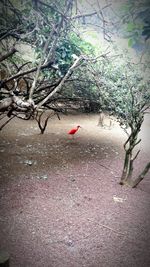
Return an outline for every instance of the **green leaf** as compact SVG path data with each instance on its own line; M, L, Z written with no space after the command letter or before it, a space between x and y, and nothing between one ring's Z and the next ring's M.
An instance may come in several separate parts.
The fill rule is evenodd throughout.
M129 47L133 47L134 43L135 45L135 40L132 38L131 37L128 41L128 45Z
M128 23L127 26L127 31L132 32L136 27L136 25L135 24L131 22L132 23Z
M119 9L122 10L124 12L129 12L129 11L131 7L131 5L129 4L122 4L121 8Z

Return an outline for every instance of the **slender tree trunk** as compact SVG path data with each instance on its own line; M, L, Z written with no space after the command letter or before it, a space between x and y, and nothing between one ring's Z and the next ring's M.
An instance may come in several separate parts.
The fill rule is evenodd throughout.
M138 133L140 132L142 121L143 123L143 116L140 121L133 127L132 123L131 126L131 133L128 138L124 145L125 152L125 156L124 165L120 182L121 186L122 185L126 184L132 186L133 181L132 180L133 166L134 162L138 155L140 151L139 149L133 158L133 151L136 145L137 145L140 143L141 139L137 140L138 138Z
M130 148L126 151L125 156L124 165L121 178L120 184L122 185L126 183L129 178L130 176L130 179L132 174L133 168L132 154L132 150L131 152Z
M103 127L104 125L104 113L101 112L99 116L98 125L99 126Z

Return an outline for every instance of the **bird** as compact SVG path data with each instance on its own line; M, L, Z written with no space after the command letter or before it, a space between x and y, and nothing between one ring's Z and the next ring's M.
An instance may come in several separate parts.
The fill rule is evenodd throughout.
M73 128L67 133L70 135L74 136L74 135L78 130L78 129L82 127L79 125L75 128Z

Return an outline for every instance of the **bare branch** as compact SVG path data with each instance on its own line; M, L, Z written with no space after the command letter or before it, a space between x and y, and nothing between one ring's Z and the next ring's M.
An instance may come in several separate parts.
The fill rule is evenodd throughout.
M50 35L46 42L42 52L40 60L36 73L34 80L32 84L32 86L30 90L29 97L29 99L33 99L32 98L34 91L40 72L42 64L42 62L44 58L46 52L48 48L50 41L54 35L54 33L57 33L53 41L52 45L48 54L47 58L44 63L45 64L50 57L52 61L53 59L53 54L56 48L56 44L58 40L59 34L63 24L64 16L62 16L60 22L57 26L55 25L52 30ZM66 14L70 6L70 1L66 7L65 13L63 14Z
M44 134L45 130L46 129L49 118L55 115L55 112L51 114L48 115L45 120L43 126L42 123L42 117L45 111L43 111L39 116L37 115L35 119L38 123L38 125L41 131L41 134ZM58 117L58 114L57 115Z
M128 138L124 144L124 150L127 151L127 150L126 146L128 142L129 142L131 138L131 133Z
M148 172L150 168L150 162L149 162L141 173L138 177L138 178L133 181L132 184L132 188L134 188L143 180L145 176Z
M1 62L11 56L18 51L17 50L14 46L9 52L4 55L0 57L0 62Z
M138 145L141 141L141 139L139 139L134 145L134 147Z
M136 159L140 152L140 150L138 150L138 151L132 160L132 162Z
M53 95L61 89L65 82L69 77L72 73L73 70L78 66L79 66L79 62L84 58L81 56L77 58L73 64L69 69L66 74L58 85L59 86L55 86L57 87L49 94L48 95L45 99L38 104L37 107L38 108L45 104Z
M36 73L34 80L32 84L32 86L30 90L29 97L29 99L33 99L32 98L36 84L39 76L42 65L42 60L43 62L44 55L48 47L50 41L52 37L52 35L50 35L46 42L41 56L39 64L37 68Z
M1 82L1 86L2 86L7 83L13 80L19 78L17 77L23 76L30 73L37 71L37 68L39 67L36 67L32 68L26 71L22 72L20 72L14 75L9 78L4 80ZM42 65L41 68L42 69L49 68L51 68L49 67L53 68L52 66L53 64L54 63L50 61L47 63Z
M92 16L97 14L97 11L93 11L95 12L89 13L79 14L72 17L70 18L73 19L78 19L79 18Z

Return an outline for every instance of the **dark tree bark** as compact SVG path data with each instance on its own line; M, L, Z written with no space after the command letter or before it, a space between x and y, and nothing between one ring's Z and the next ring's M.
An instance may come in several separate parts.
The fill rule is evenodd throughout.
M37 112L37 114L35 118L35 119L38 123L39 129L40 127L41 134L44 134L45 131L48 123L49 118L55 115L55 113L48 115L44 121L44 118L42 123L42 117L44 113L44 110L39 116Z
M135 160L140 152L140 150L138 150L134 157L133 154L133 152L135 147L141 142L141 139L137 140L138 139L138 135L141 129L141 127L144 117L142 116L137 123L136 123L133 128L132 123L130 127L131 129L131 133L128 138L124 145L125 153L125 157L123 169L121 178L120 183L122 185L126 184L130 185L132 184L132 180L133 166Z

